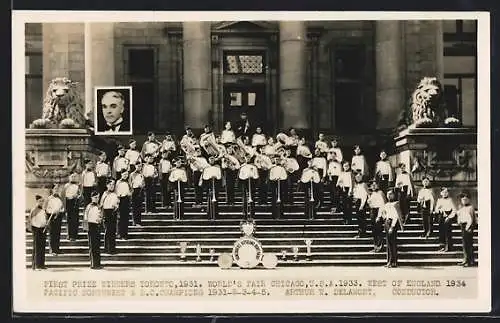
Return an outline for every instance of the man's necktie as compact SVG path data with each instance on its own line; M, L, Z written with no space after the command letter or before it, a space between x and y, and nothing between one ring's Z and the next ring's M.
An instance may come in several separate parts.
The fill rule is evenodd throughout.
M112 130L110 131L115 131L117 127L118 127L122 124L121 123L117 123L119 124L111 125L106 124L105 129L105 131Z

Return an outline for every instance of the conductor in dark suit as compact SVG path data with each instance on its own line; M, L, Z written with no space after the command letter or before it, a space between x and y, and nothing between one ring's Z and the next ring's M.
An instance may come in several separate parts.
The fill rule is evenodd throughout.
M246 136L250 137L252 133L252 127L246 112L242 112L240 115L240 119L236 123L235 131L236 137Z
M97 130L98 132L114 134L126 133L130 133L131 128L130 121L130 89L97 89L97 100L98 104L97 119Z

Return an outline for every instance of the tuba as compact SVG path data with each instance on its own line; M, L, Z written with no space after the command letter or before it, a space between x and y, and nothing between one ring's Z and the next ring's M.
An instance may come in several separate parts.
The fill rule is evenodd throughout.
M269 170L270 169L273 167L273 164L269 156L263 154L257 153L254 162L255 166L259 169Z
M221 145L219 145L216 141L215 135L212 133L205 134L207 133L205 133L200 136L200 145L205 151L209 156L214 156L212 157L218 158L222 157L225 151L225 147Z
M278 142L285 146L291 146L298 145L298 139L297 139L282 132L277 134L276 138Z
M183 137L181 140L180 145L182 150L187 158L194 156L198 147L198 144L196 143L196 139L195 139L191 137Z

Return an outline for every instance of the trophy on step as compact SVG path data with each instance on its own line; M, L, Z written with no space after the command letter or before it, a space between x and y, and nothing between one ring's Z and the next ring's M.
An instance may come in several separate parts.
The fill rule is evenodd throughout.
M201 262L201 246L202 245L198 244L196 246L196 262Z
M215 251L214 249L210 249L209 252L210 256L210 260L208 261L212 262L214 261L215 255Z
M294 260L297 261L299 260L299 254L298 256L299 251L299 247L297 246L293 246L292 249Z
M313 241L312 239L305 239L304 241L306 245L306 260L309 261L310 261L312 257L312 253L311 248Z
M181 242L179 243L180 251L180 260L182 261L186 261L186 252L188 243L186 242Z

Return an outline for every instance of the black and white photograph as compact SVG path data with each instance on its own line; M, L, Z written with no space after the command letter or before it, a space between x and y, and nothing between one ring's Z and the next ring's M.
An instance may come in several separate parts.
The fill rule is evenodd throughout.
M96 135L108 134L115 135L132 135L132 131L133 127L132 122L132 91L133 93L132 87L120 86L121 87L114 86L112 87L95 87L95 101L98 107L95 110L94 124L96 125L95 132Z
M253 12L92 12L40 12L13 13L13 63L19 72L13 74L14 108L25 112L14 115L14 184L14 306L20 312L186 313L284 313L484 312L490 309L490 83L489 14L484 12Z

